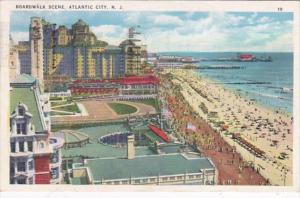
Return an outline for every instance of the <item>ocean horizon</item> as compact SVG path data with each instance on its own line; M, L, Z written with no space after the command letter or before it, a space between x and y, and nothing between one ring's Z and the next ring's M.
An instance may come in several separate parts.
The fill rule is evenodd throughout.
M236 57L238 53L250 53L257 57L266 56L271 56L273 62L247 62L225 61L201 61L195 65L199 66L237 66L242 68L240 69L207 69L197 70L198 73L216 82L229 89L238 93L245 98L253 100L260 105L273 109L275 111L279 111L291 114L293 113L293 52L162 52L156 54L164 55L190 56L199 59L206 59L227 58ZM251 82L263 82L263 84L251 84Z

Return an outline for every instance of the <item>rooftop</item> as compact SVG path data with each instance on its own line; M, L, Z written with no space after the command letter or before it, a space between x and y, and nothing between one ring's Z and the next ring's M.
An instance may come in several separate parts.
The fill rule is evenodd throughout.
M105 48L105 50L107 50L114 51L112 50L116 51L120 51L122 49L120 47L112 45L107 45Z
M124 85L128 85L139 84L137 85L146 84L159 84L159 79L153 75L145 75L143 76L130 76L117 79L109 80L104 80L90 79L88 80L78 79L74 81L73 80L73 84L86 83L116 83Z
M13 87L11 91L10 92L10 113L13 114L17 105L20 103L18 102L25 104L28 108L29 113L33 114L32 115L32 123L35 127L35 131L41 132L45 130L42 123L42 119L41 119L36 98L35 96L34 89L33 89L26 87L21 87L23 88L17 87Z
M88 182L86 178L84 177L80 177L78 178L71 178L71 183L74 185L84 185L88 184Z
M30 75L26 74L22 74L18 76L17 77L12 83L13 84L34 84L36 80L35 78Z
M61 131L53 133L54 136L56 137L60 137L64 139L65 140L65 144L80 142L81 142L85 141L89 139L89 136L83 133L77 132L78 131L66 130L61 130Z
M151 75L146 75L144 76L130 76L123 78L115 80L113 81L116 82L117 82L123 85L141 84L159 84L159 81L155 76Z
M163 131L153 124L149 124L148 126L151 130L154 133L166 142L169 142L168 136L166 135L164 131Z
M85 22L81 19L80 19L74 24L72 25L81 26L87 26L87 23Z
M125 157L127 154L127 149L125 148L119 148L106 145L99 143L98 138L99 138L105 135L110 134L114 132L127 132L129 129L125 126L122 124L114 124L116 125L112 125L92 127L82 128L76 131L89 136L89 143L81 147L75 148L62 149L62 153L64 158L68 158L69 157L71 158L83 156L90 158L116 157ZM155 154L148 147L136 147L136 155L146 155Z
M182 151L187 149L192 150L191 148L186 148L188 147L184 145L179 143L170 143L168 144L162 144L158 146L159 150L163 153L167 153L165 154L172 153L180 153Z
M120 46L129 45L135 46L136 45L133 40L129 39L127 39L123 41L120 43Z
M89 168L92 174L94 181L135 178L146 177L153 177L167 175L173 175L189 173L201 173L201 169L213 169L214 167L208 159L199 157L189 158L186 157L182 154L177 153L175 154L155 155L137 156L133 159L119 158L110 158L94 159L86 160L85 166Z

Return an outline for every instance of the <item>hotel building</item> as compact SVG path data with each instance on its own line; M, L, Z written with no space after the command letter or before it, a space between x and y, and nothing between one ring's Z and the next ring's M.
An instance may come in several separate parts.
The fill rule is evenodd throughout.
M20 73L20 68L19 55L18 50L11 37L10 35L10 40L9 57L9 76L10 82L14 80Z
M48 97L41 94L40 87L37 80L31 76L26 74L22 74L15 79L11 84L10 97L10 110L11 114L10 119L10 184L59 184L62 178L61 171L61 152L60 150L63 145L64 140L56 137L51 137L49 106Z
M57 28L56 24L50 23L38 17L32 17L29 29L29 41L25 41L19 42L18 48L20 56L19 55L21 69L21 73L31 74L39 80L44 78L42 72L46 75L57 75L68 76L72 78L83 79L89 78L104 79L112 79L126 76L137 75L141 75L141 46L137 45L135 39L131 38L124 41L118 46L113 46L104 41L98 40L96 36L90 29L88 24L81 20L74 23L70 29L62 25ZM142 52L146 52L145 45Z
M158 92L159 80L155 76L151 75L147 75L143 76L130 76L121 78L117 78L109 80L101 80L91 79L83 80L81 79L75 80L68 84L68 87L72 94L73 95L82 95L86 94L112 97L116 99L126 100L129 99L140 99L155 98Z

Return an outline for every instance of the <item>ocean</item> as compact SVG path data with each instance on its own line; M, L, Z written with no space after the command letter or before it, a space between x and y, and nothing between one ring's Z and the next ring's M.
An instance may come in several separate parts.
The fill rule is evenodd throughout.
M256 57L267 56L271 56L273 61L271 62L256 62L212 61L201 61L196 65L201 66L239 66L243 68L239 69L207 69L197 70L200 74L222 84L227 88L240 93L244 97L254 100L260 105L276 110L290 114L293 112L293 53L271 53L267 52L263 53L253 53ZM206 59L227 58L236 57L237 53L233 52L188 52L165 52L158 54L168 55L187 56L191 56L195 58ZM252 82L263 82L266 84L244 84Z

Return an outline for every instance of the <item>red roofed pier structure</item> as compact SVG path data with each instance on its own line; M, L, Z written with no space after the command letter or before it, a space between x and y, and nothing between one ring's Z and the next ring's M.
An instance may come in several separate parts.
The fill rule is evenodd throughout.
M251 54L240 54L239 56L239 60L242 61L253 61L255 57L256 56L254 56Z

